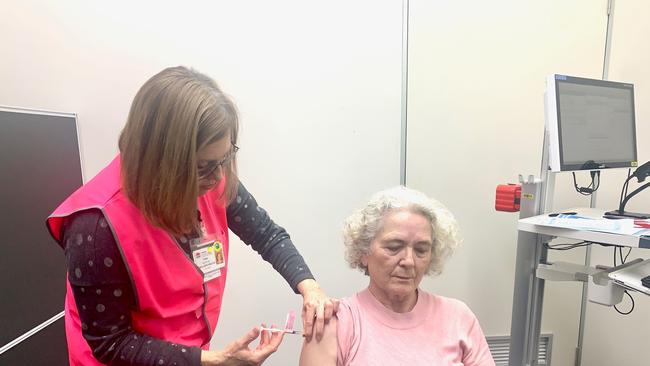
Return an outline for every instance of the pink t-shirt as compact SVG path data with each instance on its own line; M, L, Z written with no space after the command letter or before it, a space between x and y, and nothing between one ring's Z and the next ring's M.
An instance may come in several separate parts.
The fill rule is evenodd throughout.
M367 289L349 298L343 299L337 313L338 323L337 335L338 341L337 365L383 365L490 366L495 365L477 318L462 301L430 294L420 290L417 302L412 311L405 313L396 313L386 308Z

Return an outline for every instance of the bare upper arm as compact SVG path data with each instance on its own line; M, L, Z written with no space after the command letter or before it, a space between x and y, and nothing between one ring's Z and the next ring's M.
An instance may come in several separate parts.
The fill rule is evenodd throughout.
M300 358L300 366L336 366L337 362L337 354L338 350L337 339L337 331L338 319L334 315L324 329L323 338L318 342L314 336L309 342L304 340Z

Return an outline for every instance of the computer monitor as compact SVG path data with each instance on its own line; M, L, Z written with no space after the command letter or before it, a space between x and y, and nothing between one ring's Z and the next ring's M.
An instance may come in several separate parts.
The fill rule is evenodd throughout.
M597 170L611 168L628 168L637 166L637 154L633 84L552 74L548 76L545 96L546 108L546 127L549 134L549 165L552 172L584 170Z

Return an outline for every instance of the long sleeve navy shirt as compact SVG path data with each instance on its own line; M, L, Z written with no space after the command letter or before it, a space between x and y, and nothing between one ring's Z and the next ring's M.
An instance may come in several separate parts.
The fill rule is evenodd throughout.
M64 240L67 244L65 251L69 279L82 325L82 333L97 360L108 365L200 366L201 348L171 343L133 330L130 313L136 303L132 286L126 267L114 238L101 211L96 209L76 213L65 222ZM256 201L243 185L239 182L237 196L227 208L227 218L229 229L256 251L280 273L296 293L298 283L313 276L285 230L271 220L266 211L257 205ZM177 240L180 246L191 256L189 242L182 237Z

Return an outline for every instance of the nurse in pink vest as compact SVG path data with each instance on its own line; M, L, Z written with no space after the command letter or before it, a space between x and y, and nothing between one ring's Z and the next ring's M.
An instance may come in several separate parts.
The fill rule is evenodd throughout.
M281 274L295 292L303 296L303 324L306 335L320 337L325 323L337 309L338 301L327 297L319 287L285 230L273 222L236 176L238 117L234 104L208 76L184 67L164 69L145 83L134 98L128 118L119 140L120 153L96 176L64 201L48 218L47 225L53 237L65 249L68 271L65 326L71 365L260 365L282 342L282 333L262 331L257 327L222 350L209 351L208 347L218 321L228 271L229 229L255 250ZM254 349L248 345L258 337L260 342Z

